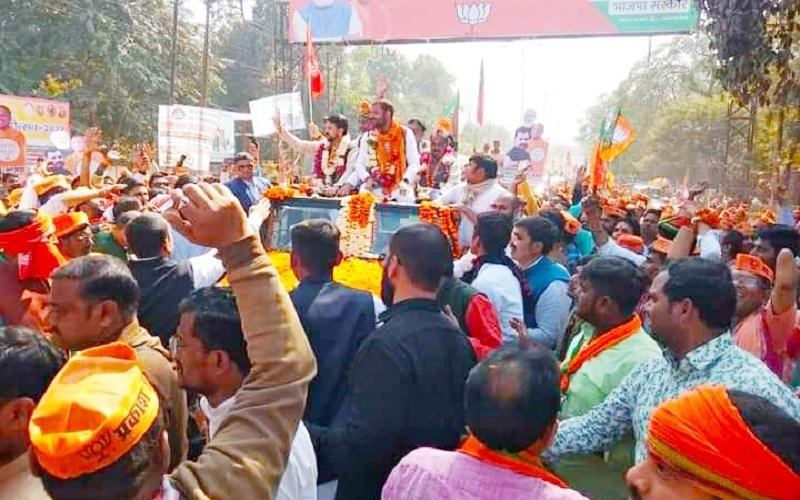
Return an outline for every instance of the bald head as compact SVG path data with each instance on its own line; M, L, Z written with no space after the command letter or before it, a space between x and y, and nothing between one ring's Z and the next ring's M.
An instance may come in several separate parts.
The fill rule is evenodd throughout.
M491 449L515 453L526 449L547 436L555 421L560 408L559 369L552 352L545 350L521 350L515 347L506 347L496 351L472 370L466 384L465 393L465 418L467 426L476 438Z
M491 209L498 211L510 217L515 218L521 205L519 199L513 194L509 192L503 194L494 201L491 206Z

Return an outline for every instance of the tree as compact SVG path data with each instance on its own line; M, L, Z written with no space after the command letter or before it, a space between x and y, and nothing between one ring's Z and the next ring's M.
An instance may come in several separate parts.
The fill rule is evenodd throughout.
M363 99L372 100L377 92L377 80L380 75L386 75L389 81L389 98L395 106L397 117L406 120L416 117L429 126L439 120L455 93L453 89L455 78L437 58L423 55L412 62L398 52L390 49L371 46L359 46L345 53L339 94L336 100L348 114L353 113Z
M705 164L699 151L694 161L691 150L687 150L682 160L685 164L678 169L667 159L671 156L662 146L670 147L682 132L685 136L681 139L686 144L715 142L716 138L708 136L707 131L716 130L716 126L700 122L717 120L713 114L695 113L690 115L686 113L692 105L705 106L715 109L719 103L720 86L713 74L715 63L709 40L702 37L678 37L656 48L650 56L637 61L628 76L612 93L601 96L597 105L589 109L582 124L578 141L590 153L599 134L600 124L608 113L617 107L631 123L637 135L637 142L622 156L618 172L628 175L638 174L647 176L666 175L681 180L687 168L699 162ZM679 124L681 116L688 120L684 127ZM692 131L706 135L694 137Z
M157 105L168 103L171 56L172 10L169 3L159 0L74 0L34 1L8 0L0 20L0 85L7 92L24 95L57 96L72 101L73 121L77 128L94 125L102 128L107 139L125 139L136 142L153 140L157 118ZM196 64L201 59L202 35L197 26L181 21L178 40L177 94L179 103L197 103L199 80ZM54 92L48 81L75 82L64 92ZM211 86L217 85L216 66L212 61Z
M462 128L459 139L459 148L461 153L469 155L474 150L482 151L483 146L486 144L492 145L493 141L500 141L503 152L510 148L513 141L511 132L505 126L488 123L480 126L475 123L470 121L465 124Z

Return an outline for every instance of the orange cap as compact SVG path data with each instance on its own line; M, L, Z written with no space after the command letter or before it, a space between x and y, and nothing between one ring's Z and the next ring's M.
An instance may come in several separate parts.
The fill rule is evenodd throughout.
M56 376L31 416L29 431L31 445L40 466L50 475L60 479L72 479L93 473L116 462L134 447L151 427L159 415L159 402L157 394L143 373L134 350L125 343L117 342L81 351L73 356Z
M573 235L577 235L581 228L581 223L571 214L567 211L562 210L560 213L564 222L564 231L569 234Z
M740 254L736 256L735 265L735 270L746 272L766 279L771 283L774 281L774 273L771 268L758 257L746 254Z
M609 205L603 206L603 215L607 217L611 217L624 218L628 215L624 208L614 205Z
M12 190L9 194L7 199L9 207L14 207L18 206L22 196L23 192L23 188L17 188Z
M63 175L51 175L40 180L34 184L34 189L38 197L45 194L49 191L57 187L62 187L67 189L71 189L71 182Z
M701 222L707 225L713 229L717 229L720 224L720 218L712 209L705 208L698 211L695 216L692 220L693 223Z
M60 214L53 218L53 223L55 227L55 236L60 239L84 227L89 225L89 219L86 213L78 211L80 212L73 212Z
M617 239L617 243L621 246L639 254L643 253L644 249L644 242L642 238L638 236L625 234L620 234Z
M773 210L768 209L763 212L759 218L759 222L766 225L771 226L777 224L777 216Z
M672 241L664 237L659 235L652 245L652 251L663 254L668 254Z
M362 101L359 106L358 116L361 117L368 117L371 113L371 105L370 103L366 101Z
M434 130L434 134L442 135L447 136L451 133L452 125L451 121L445 118L441 118L438 122Z

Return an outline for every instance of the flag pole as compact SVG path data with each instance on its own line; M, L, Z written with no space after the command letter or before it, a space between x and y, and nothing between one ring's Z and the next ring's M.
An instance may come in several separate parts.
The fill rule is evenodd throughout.
M306 64L308 99L308 110L309 114L308 119L308 123L313 122L313 95L312 90L311 67L311 59L312 55L311 51L312 35L311 22L310 17L307 24L306 57ZM307 130L310 136L310 130Z

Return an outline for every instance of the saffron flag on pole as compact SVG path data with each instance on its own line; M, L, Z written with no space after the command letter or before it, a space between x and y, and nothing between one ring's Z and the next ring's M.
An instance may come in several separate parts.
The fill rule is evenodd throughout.
M613 174L607 167L613 162L635 142L635 133L630 124L621 114L618 108L610 113L602 122L600 130L600 136L596 142L589 169L587 174L590 190L595 193L599 190L612 187L614 180Z
M458 134L459 118L460 92L453 96L453 97L448 105L444 111L443 116L451 122L451 133L453 138L457 140Z
M620 110L616 109L609 114L602 124L600 137L601 143L601 158L606 163L612 163L635 142L636 138L635 133L629 122L622 116Z
M324 82L316 51L313 44L312 38L311 23L307 23L306 48L306 71L309 82L309 91L311 98L318 99L323 95L324 89Z
M484 64L483 59L481 61L479 87L478 96L477 119L478 125L483 125L484 113Z

